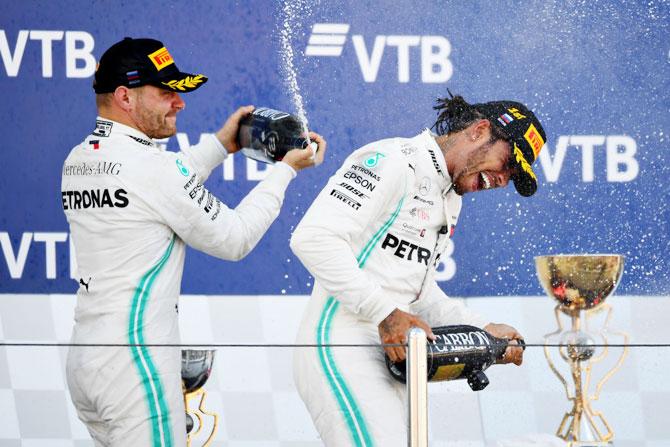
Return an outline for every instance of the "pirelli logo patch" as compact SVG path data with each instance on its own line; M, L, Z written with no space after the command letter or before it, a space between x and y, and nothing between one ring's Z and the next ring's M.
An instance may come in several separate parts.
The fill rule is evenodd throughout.
M536 159L538 155L545 142L533 124L531 124L526 132L525 131L524 137L531 147L533 151Z
M359 210L362 204L354 199L338 190L334 189L330 191L330 195L343 202L355 210Z
M168 66L174 63L172 57L166 48L163 47L158 50L152 53L148 56L158 71L159 71Z

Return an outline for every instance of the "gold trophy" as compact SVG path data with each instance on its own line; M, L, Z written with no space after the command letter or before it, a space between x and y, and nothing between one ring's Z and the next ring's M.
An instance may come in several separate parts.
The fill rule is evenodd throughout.
M187 447L206 447L210 445L218 428L218 415L205 409L205 401L206 393L203 387L210 375L215 353L215 350L206 350L184 349L182 353L182 379L186 417Z
M621 366L627 354L628 335L622 332L615 332L608 328L612 313L610 305L605 303L606 298L613 293L619 282L623 269L623 256L606 254L599 255L569 255L539 256L535 258L537 274L546 293L558 302L554 311L558 327L556 331L545 335L545 355L551 369L557 376L565 388L568 400L572 402L572 409L565 414L558 428L556 435L567 442L569 447L586 446L609 446L614 436L612 429L602 413L593 409L591 403L599 398L602 386ZM569 368L573 384L572 390L564 375L559 372L559 365L551 359L556 351L549 348L559 344L558 352ZM620 339L623 347L620 357L603 362L608 357L610 340L614 338ZM593 393L589 393L594 365L606 371L603 377L597 382ZM570 328L565 331L562 319L569 319ZM595 329L588 327L599 322L599 328ZM596 349L596 339L600 340Z

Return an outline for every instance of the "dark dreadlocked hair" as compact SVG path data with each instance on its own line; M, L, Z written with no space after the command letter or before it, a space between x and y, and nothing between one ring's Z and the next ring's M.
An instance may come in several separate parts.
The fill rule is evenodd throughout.
M438 111L438 116L436 121L432 127L438 135L444 135L453 132L458 132L463 130L478 120L487 118L472 105L465 101L463 97L459 95L454 96L448 89L449 98L437 98L436 103L433 109ZM498 126L492 123L491 130L491 143L501 139L507 139L507 136L500 130Z

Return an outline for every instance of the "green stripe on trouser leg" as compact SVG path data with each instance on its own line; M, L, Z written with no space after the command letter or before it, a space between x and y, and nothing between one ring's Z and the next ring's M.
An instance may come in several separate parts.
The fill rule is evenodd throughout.
M322 368L343 415L355 446L366 447L372 447L374 443L361 412L354 397L337 367L330 346L330 335L331 323L340 304L334 297L329 296L320 319L317 330L317 339L319 358ZM373 248L397 218L403 203L404 199L401 199L392 215L372 237L367 243L357 258L358 265L362 268L372 252Z
M164 398L163 388L157 371L146 346L130 346L135 365L139 373L145 390L152 430L152 447L171 447L173 443L168 408ZM144 345L143 322L144 312L155 280L170 256L175 240L174 235L168 247L158 263L142 276L133 297L129 320L129 345Z

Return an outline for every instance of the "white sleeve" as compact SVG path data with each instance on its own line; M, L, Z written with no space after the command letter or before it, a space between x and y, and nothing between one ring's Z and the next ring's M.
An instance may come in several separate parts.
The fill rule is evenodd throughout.
M193 167L204 183L208 177L212 170L223 162L228 154L227 150L214 134L203 134L199 143L181 150L178 154L181 159L187 160L188 164Z
M411 305L410 311L417 314L427 322L430 327L434 327L450 325L466 324L482 328L489 323L486 319L466 307L462 301L454 299L448 297L435 281L428 285L430 288L424 297Z
M278 215L283 202L285 190L297 173L288 165L281 162L276 164L266 178L250 191L235 209L229 208L203 186L203 181L198 172L180 158L181 153L164 153L161 157L160 169L153 170L154 193L149 196L148 203L158 214L163 221L188 245L213 256L228 260L239 260L248 254L255 246Z
M352 154L329 181L310 207L293 233L290 245L292 250L321 286L349 310L378 324L395 309L395 305L384 297L381 288L374 278L363 269L366 257L366 249L374 245L374 241L356 252L351 243L375 222L391 222L394 214L398 213L405 193L408 165L402 154L378 152L379 146L373 144L362 148Z

